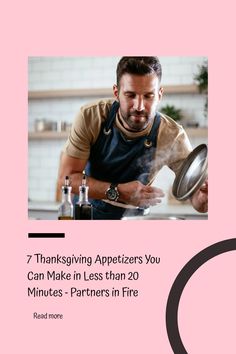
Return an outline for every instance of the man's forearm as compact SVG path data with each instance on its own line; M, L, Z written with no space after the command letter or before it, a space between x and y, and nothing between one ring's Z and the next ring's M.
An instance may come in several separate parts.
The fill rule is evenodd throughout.
M136 206L141 206L146 205L148 206L155 205L161 201L160 199L164 196L163 192L159 189L155 187L143 185L142 183L136 180L125 183L121 183L117 186L119 194L119 201ZM70 177L70 183L72 187L72 193L79 194L79 188L82 183L83 174L82 172L85 168L88 160L83 160L71 157L65 154L62 154L61 159L59 173L59 185L62 186L66 175ZM92 177L86 176L86 182L89 188L89 197L92 199L106 199L106 192L110 185L112 181L101 181L96 179Z
M118 201L122 201L124 203L130 204L134 206L151 206L161 202L161 199L165 194L159 189L155 187L147 186L138 181L132 181L127 183L118 184L118 191L120 195ZM92 199L106 199L106 192L110 185L110 182L105 181L101 181L88 176L86 176L86 182L89 188L89 197ZM72 188L72 193L79 194L79 187L82 183L83 174L79 172L70 174L70 180ZM61 179L61 185L63 182Z

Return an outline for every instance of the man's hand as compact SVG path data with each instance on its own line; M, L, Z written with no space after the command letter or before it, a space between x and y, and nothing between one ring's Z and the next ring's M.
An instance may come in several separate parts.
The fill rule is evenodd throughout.
M191 198L191 202L194 208L199 212L204 213L208 211L208 180L206 180L200 188L200 189L195 192Z
M155 205L161 202L160 198L164 197L164 193L160 189L153 187L144 185L138 181L127 182L129 183L118 184L118 189L120 196L119 200L127 204L130 204L134 206L148 206ZM83 160L71 157L63 153L61 157L60 170L59 175L60 185L62 185L64 181L65 175L70 176L72 189L72 193L78 193L78 186L81 185L82 175L82 171L84 170L88 160ZM110 187L110 182L97 180L91 177L87 177L86 180L87 184L89 187L89 197L93 199L106 199L105 192Z
M131 205L143 207L147 206L147 207L155 205L161 202L160 198L164 197L164 194L162 190L158 188L150 186L143 185L141 182L137 181L133 181L131 182L120 184L118 186L118 190L120 195L119 200L126 203Z

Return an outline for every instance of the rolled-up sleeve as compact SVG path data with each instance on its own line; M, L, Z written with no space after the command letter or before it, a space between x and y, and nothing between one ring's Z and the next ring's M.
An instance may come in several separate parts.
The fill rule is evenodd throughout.
M67 141L64 146L63 151L69 156L81 159L89 159L91 146L95 143L100 131L102 122L105 120L108 113L109 108L112 102L111 100L101 100L94 103L89 104L81 107L80 111L76 117L74 121Z
M191 144L185 131L182 126L177 123L172 119L165 115L161 114L161 121L158 133L157 143L157 147L150 176L150 183L153 181L157 174L162 168L164 166L168 166L176 175L181 167L183 162L192 150Z
M76 117L72 125L69 136L63 150L66 154L72 157L83 159L88 159L90 153L90 149L91 139L88 133L88 129L85 122L84 113L82 109L81 109L79 113Z
M173 144L171 148L171 151L168 164L169 168L175 172L176 175L179 171L184 161L192 150L192 147L188 137L184 129L182 127L179 131L179 133L174 140Z

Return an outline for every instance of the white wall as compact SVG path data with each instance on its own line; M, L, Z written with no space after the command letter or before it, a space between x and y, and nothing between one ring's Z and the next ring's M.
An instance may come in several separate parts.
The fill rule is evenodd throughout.
M29 91L80 88L109 88L116 82L115 73L116 67L119 57L31 57L29 60L28 73ZM58 162L61 149L64 142L61 140L29 140L29 157L28 161L29 169L29 199L37 201L53 201L55 198L56 181L58 169ZM29 131L34 131L34 121L39 118L44 118L56 121L63 121L72 122L81 105L95 99L88 97L86 98L35 99L29 99L28 113L29 117L28 121ZM192 84L194 75L198 72L198 65L202 64L205 58L203 57L160 57L163 69L163 86L169 85ZM204 113L204 107L205 99L202 95L196 94L176 94L164 96L162 105L172 104L181 109L186 117L198 122L200 126L206 126L207 122Z

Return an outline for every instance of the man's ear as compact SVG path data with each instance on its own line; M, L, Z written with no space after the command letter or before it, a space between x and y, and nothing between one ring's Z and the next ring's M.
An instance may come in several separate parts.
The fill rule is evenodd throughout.
M117 101L119 100L119 92L118 87L115 83L113 86L113 93Z
M158 94L159 96L159 100L161 100L163 96L163 91L164 91L163 87L160 87Z

